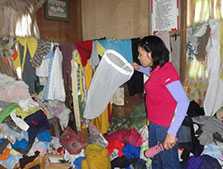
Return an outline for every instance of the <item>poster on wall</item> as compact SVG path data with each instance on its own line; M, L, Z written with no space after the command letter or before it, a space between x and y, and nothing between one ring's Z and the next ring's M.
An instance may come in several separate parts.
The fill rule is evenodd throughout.
M69 0L47 0L45 6L45 17L48 19L58 21L69 21Z
M157 31L166 31L177 30L178 28L178 0L151 0L152 14L152 32Z

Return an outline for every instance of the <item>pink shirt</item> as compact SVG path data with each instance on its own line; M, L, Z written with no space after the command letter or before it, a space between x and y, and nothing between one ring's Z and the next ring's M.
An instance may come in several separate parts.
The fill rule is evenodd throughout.
M153 70L150 74L150 78L146 81L145 86L146 97L147 117L149 121L149 122L166 127L169 127L173 118L176 106L177 103L167 88L166 85L174 81L179 80L179 77L177 72L171 62L166 62L162 67L158 67Z

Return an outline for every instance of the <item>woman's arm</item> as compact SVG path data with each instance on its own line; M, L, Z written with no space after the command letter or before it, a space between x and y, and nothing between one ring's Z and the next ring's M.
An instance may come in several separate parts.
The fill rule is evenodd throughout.
M132 65L134 68L134 70L138 71L148 76L149 75L151 71L151 67L144 67L134 62Z
M177 103L174 116L172 121L168 130L168 134L171 134L172 136L176 136L177 132L179 129L187 113L188 108L189 104L189 100L180 81L178 80L173 82L172 82L166 85L167 88L173 97L176 101Z
M146 67L140 66L139 70L136 70L148 76L149 75L151 71L151 67Z

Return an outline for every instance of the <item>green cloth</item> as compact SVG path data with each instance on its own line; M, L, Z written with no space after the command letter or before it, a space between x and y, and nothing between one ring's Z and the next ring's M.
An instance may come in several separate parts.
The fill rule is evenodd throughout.
M9 115L15 111L17 111L19 109L21 112L21 109L18 104L14 103L11 103L5 107L0 112L0 123L2 123Z
M142 103L140 104L135 106L132 113L131 112L129 119L130 117L130 123L132 128L135 128L139 130L140 129L147 123L146 116L145 108L144 103Z

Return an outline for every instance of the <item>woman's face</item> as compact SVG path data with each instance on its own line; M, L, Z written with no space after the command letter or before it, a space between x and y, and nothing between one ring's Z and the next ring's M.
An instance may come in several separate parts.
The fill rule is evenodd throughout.
M152 66L153 63L151 55L151 52L147 52L146 50L141 47L138 47L138 50L139 54L138 58L142 66L146 67L151 66Z

